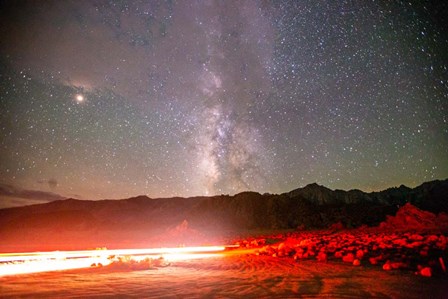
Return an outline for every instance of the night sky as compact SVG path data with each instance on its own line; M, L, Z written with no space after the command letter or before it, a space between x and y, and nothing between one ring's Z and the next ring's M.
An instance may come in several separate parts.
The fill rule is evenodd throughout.
M447 23L447 5L439 1L196 1L0 1L0 183L3 189L49 192L82 199L124 198L143 194L158 197L234 194L248 189L259 192L281 193L316 182L332 189L374 191L404 184L412 188L426 181L448 178L448 35L443 25Z

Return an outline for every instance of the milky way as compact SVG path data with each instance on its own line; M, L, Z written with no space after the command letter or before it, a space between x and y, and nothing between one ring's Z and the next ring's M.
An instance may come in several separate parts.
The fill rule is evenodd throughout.
M405 184L412 187L425 181L448 178L448 38L444 26L448 5L422 1L211 1L2 1L0 8L0 110L0 185L56 193L64 196L89 199L118 198L146 194L153 197L231 194L247 190L280 193L315 182L333 189L357 188L369 191Z

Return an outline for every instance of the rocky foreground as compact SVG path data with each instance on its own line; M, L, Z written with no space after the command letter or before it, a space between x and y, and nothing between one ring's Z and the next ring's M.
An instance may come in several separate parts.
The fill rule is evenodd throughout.
M357 266L378 266L387 271L400 269L412 271L423 276L441 275L446 274L446 263L448 255L446 250L447 236L443 235L405 232L401 233L397 232L392 233L380 232L365 232L355 231L334 233L320 232L305 232L291 233L263 238L251 238L234 243L250 248L258 248L255 255L267 255L280 258L291 258L298 261L303 260L315 260L319 262L341 262ZM272 239L282 240L275 244L267 245L267 240Z
M0 292L2 297L76 297L80 298L97 297L196 298L385 298L448 298L448 276L446 272L448 231L443 223L444 214L437 215L420 210L411 205L402 206L395 216L391 216L378 226L347 229L340 223L324 230L298 230L255 237L250 231L251 237L233 238L235 244L241 245L239 249L226 251L208 258L189 259L174 261L159 259L146 259L139 262L124 256L108 266L91 265L95 267L68 271L39 273L26 275L0 277ZM179 236L201 234L189 227L185 220L177 227L167 232L169 239L174 238L183 243Z
M412 271L419 275L429 277L447 275L446 263L448 259L446 223L442 222L446 218L444 214L436 215L418 209L408 203L400 209L396 216L391 216L377 228L364 227L351 230L344 230L339 223L328 230L308 231L300 231L255 238L238 239L234 242L242 247L257 248L255 255L266 255L278 258L290 258L299 262L303 260L314 260L321 263L343 263L359 267L380 267L386 271L401 270Z

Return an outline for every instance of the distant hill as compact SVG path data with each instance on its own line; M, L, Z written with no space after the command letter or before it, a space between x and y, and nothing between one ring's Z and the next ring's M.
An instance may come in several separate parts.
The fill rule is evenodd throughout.
M192 229L203 231L249 230L305 228L319 228L328 227L334 223L340 222L349 228L364 225L375 226L385 220L387 215L394 215L400 206L410 203L421 209L436 213L443 212L448 213L448 180L438 180L425 183L413 189L403 186L392 188L379 192L366 193L359 190L342 191L329 189L314 183L284 194L261 194L254 192L244 192L231 196L225 195L209 197L177 198L160 198L154 199L143 196L120 200L107 200L93 201L70 199L54 201L49 203L4 209L0 209L0 238L4 246L8 245L26 244L30 245L43 242L63 244L80 240L98 246L120 235L123 240L131 242L143 236L154 236L178 225L185 220Z

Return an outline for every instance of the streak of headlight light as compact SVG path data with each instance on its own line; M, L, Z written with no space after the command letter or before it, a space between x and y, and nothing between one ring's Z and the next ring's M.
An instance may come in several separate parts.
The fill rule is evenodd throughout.
M54 260L37 260L29 261L21 263L10 263L4 264L0 266L0 276L11 275L26 274L43 272L54 271L69 270L74 269L87 268L94 264L100 263L103 265L107 265L111 263L111 261L107 259L95 258L82 258L78 259Z
M197 247L161 248L135 249L99 250L73 251L39 252L17 253L10 253L0 254L0 276L53 271L87 268L94 264L100 263L104 266L111 263L110 256L133 256L134 260L143 259L149 256L154 257L163 257L169 261L181 260L197 258L206 258L223 251L228 247L235 247L233 246L199 246Z

